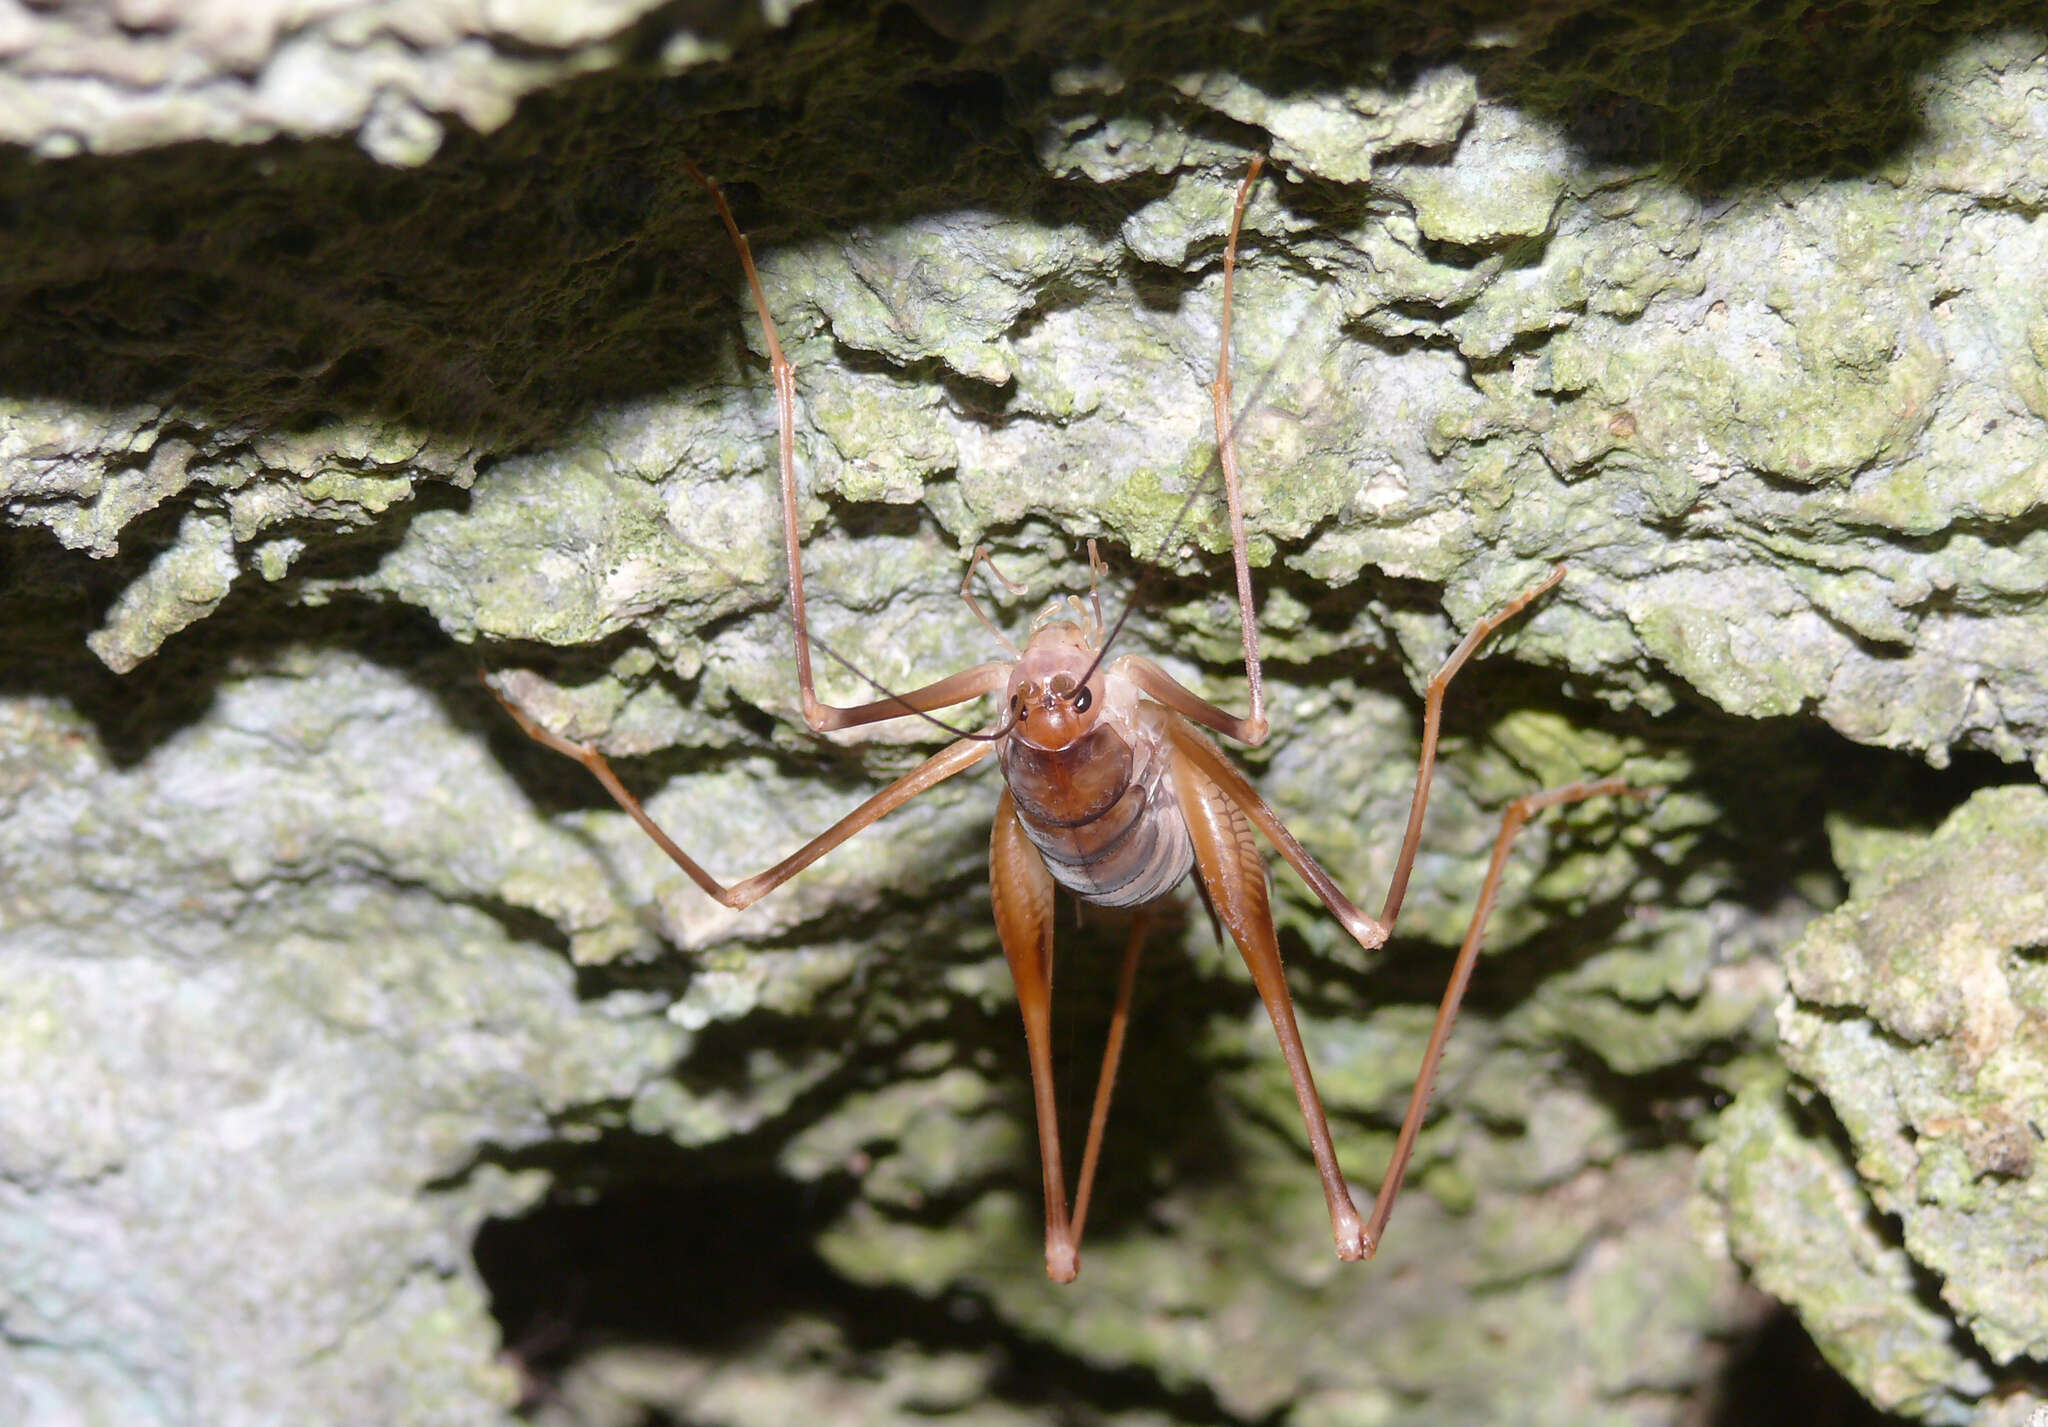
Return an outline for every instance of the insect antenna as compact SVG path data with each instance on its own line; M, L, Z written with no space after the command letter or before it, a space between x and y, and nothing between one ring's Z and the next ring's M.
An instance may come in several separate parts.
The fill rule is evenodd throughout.
M996 741L1008 735L1013 723L1011 712L1006 708L997 726L988 731L974 731L956 726L926 711L912 706L904 696L888 687L837 651L813 630L809 635L810 643L825 653L832 660L881 695L882 699L900 704L905 714L912 715L956 737L976 741Z
M1181 534L1196 501L1211 490L1211 478L1223 476L1225 454L1245 413L1257 406L1278 373L1278 358L1263 373L1228 424L1201 475L1192 484L1149 565L1140 568L1115 623L1108 630L1077 686L1086 688L1137 607L1147 583ZM979 731L963 728L916 707L840 653L813 631L808 642L886 700L900 704L904 714L912 715L956 738L994 742L1007 736L1014 725L1014 713L1006 707L993 730ZM690 173L710 191L730 235L739 248L752 293L760 310L771 355L779 360L780 351L745 236L739 230L721 189L686 160ZM1255 159L1239 198L1225 260L1223 329L1226 360L1230 322L1229 298L1237 235L1251 183L1255 181L1264 160ZM731 576L714 556L699 552L714 567ZM795 610L785 610L785 616L795 623ZM1249 590L1240 589L1240 600L1249 600Z
M1134 579L1121 611L1105 636L1096 656L1078 682L1082 686L1094 675L1140 602L1147 582L1152 579L1182 531L1196 502L1214 490L1213 480L1221 477L1221 445L1194 481L1149 564L1142 566ZM1277 358L1261 375L1229 424L1224 440L1234 442L1237 425L1263 398L1278 374L1280 364Z
M814 630L808 632L810 644L886 700L900 703L904 713L916 717L956 738L978 741L996 741L1007 736L1013 725L1012 713L1006 708L994 729L979 731L958 726L921 709L911 706L905 698L838 651ZM744 587L746 580L708 550L696 550L698 557L737 587ZM784 618L794 625L794 612L785 606L782 611Z

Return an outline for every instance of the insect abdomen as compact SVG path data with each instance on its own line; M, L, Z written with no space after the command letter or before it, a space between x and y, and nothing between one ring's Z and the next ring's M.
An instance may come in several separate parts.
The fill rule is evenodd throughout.
M1173 889L1192 870L1193 853L1179 805L1166 776L1167 760L1157 746L1134 750L1106 723L1065 749L1050 752L1013 740L1002 749L1002 764L1020 822L1056 881L1087 902L1110 907L1132 906L1155 900Z

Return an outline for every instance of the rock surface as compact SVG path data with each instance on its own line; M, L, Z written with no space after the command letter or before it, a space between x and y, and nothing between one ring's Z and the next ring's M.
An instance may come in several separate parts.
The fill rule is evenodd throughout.
M2048 38L2020 7L1481 7L1455 24L1418 8L976 5L177 5L0 8L0 374L0 1420L33 1424L469 1423L828 1419L1664 1423L1708 1415L1769 1291L1873 1403L1934 1422L2024 1416L2048 1335L2014 1268L2035 1258L2042 773L2048 773ZM988 776L935 790L744 915L710 904L570 765L525 742L475 679L481 664L542 723L603 746L682 843L730 878L779 858L946 738L919 723L828 741L804 733L788 656L768 375L733 253L686 159L727 184L795 369L811 618L832 653L895 689L992 656L957 587L977 543L1031 594L984 597L1013 634L1104 545L1127 640L1227 706L1243 698L1209 410L1230 199L1251 153L1273 158L1251 204L1233 319L1239 426L1275 736L1245 764L1302 839L1368 907L1388 881L1417 754L1421 686L1462 630L1561 561L1569 575L1454 685L1431 819L1396 941L1368 958L1284 872L1276 904L1311 1055L1350 1170L1375 1186L1503 805L1531 788L1618 774L1658 796L1578 806L1523 837L1386 1252L1364 1270L1337 1265L1283 1067L1245 975L1194 916L1156 937L1079 1284L1046 1285L1022 1042L985 898ZM1086 1093L1121 927L1061 926L1062 1077ZM866 696L821 658L828 699Z

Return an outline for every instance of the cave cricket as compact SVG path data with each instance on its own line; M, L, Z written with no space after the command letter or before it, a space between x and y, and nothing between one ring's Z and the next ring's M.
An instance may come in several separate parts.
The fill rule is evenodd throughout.
M957 739L772 867L729 885L719 882L655 823L598 751L548 730L499 694L525 734L584 765L658 846L704 892L731 909L744 909L917 795L994 757L1006 783L996 808L991 850L992 910L1023 1014L1043 1173L1046 1273L1057 1282L1074 1279L1148 920L1140 909L1128 937L1071 1209L1057 1118L1051 1043L1054 889L1061 886L1088 904L1142 909L1171 894L1192 870L1216 919L1238 945L1279 1040L1323 1188L1339 1259L1369 1259L1381 1246L1515 836L1531 816L1554 805L1633 792L1616 779L1572 784L1516 799L1506 807L1474 913L1436 1017L1388 1168L1369 1214L1361 1217L1339 1163L1296 1022L1277 942L1266 867L1251 835L1256 827L1365 951L1383 946L1399 913L1416 854L1437 750L1442 700L1450 680L1493 632L1563 580L1561 565L1474 626L1428 682L1419 768L1392 884L1377 917L1361 912L1305 849L1204 729L1257 748L1268 732L1231 405L1231 306L1240 229L1264 160L1254 157L1236 195L1223 258L1221 345L1211 396L1231 537L1250 710L1241 718L1201 699L1148 657L1105 657L1123 621L1105 628L1097 585L1102 566L1090 541L1091 593L1040 613L1021 652L982 611L970 589L977 564L992 563L984 546L970 560L961 596L1009 654L915 689L846 708L823 704L815 692L802 567L794 449L795 385L750 250L719 185L692 166L733 241L761 324L778 406L780 487L797 679L806 724L816 734L934 713L994 694L1002 699L998 721L983 731L952 729Z

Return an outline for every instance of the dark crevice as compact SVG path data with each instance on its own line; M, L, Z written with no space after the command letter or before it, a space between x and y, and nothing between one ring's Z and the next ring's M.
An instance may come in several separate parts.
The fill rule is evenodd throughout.
M1732 1344L1712 1385L1701 1427L1883 1427L1904 1422L1869 1405L1826 1362L1793 1311L1780 1307L1766 1314L1755 1328Z
M1204 1389L1172 1389L1144 1370L1105 1368L1021 1332L970 1290L927 1299L901 1289L863 1287L842 1278L806 1246L843 1209L853 1190L850 1181L811 1187L763 1175L621 1188L584 1203L556 1202L520 1220L491 1222L477 1236L477 1257L508 1345L528 1344L521 1366L544 1395L551 1377L598 1346L647 1345L730 1360L762 1348L773 1329L796 1318L827 1321L835 1338L820 1366L859 1381L862 1361L893 1348L991 1358L992 1376L980 1397L1060 1423L1091 1424L1119 1412L1151 1412L1192 1426L1241 1423Z
M1444 60L1477 66L1486 95L1559 124L1589 160L1650 165L1702 197L1882 164L1918 136L1916 78L1954 37L2013 11L1977 2L1887 11L1859 4L1393 7L1366 25L1355 10L1314 5L1263 11L1255 40L1237 8L818 3L776 33L737 0L693 0L642 17L629 47L641 68L579 78L530 99L488 136L452 125L440 153L416 170L381 167L346 140L210 145L54 162L0 155L0 388L91 408L169 402L184 433L315 432L338 419L393 423L492 457L547 446L592 411L719 382L745 324L731 247L679 160L693 155L726 182L759 250L960 208L1079 221L1103 238L1173 181L1150 172L1103 186L1045 175L1031 138L1084 104L1099 123L1173 121L1201 140L1266 141L1140 73L1120 95L1046 101L1045 72L1081 56L1172 53L1177 71L1236 69L1278 100L1343 84L1404 84ZM1027 1337L972 1294L928 1298L848 1283L809 1246L857 1192L851 1177L798 1186L771 1171L779 1135L891 1076L914 1048L967 1047L1030 1122L1015 1011L917 1000L963 959L994 957L984 894L963 881L938 912L891 899L835 918L832 934L882 949L816 1020L765 1016L706 1029L682 1075L696 1088L744 1085L748 1055L861 1037L862 1052L757 1138L700 1155L618 1134L504 1158L557 1173L564 1196L524 1219L487 1226L476 1247L508 1341L540 1380L599 1343L652 1342L716 1352L746 1346L793 1312L826 1316L855 1357L897 1344L998 1355L996 1398L1064 1423L1127 1409L1198 1424L1235 1421L1206 1391L1171 1389L1143 1370L1106 1370ZM637 636L578 651L455 647L424 613L343 595L314 610L293 603L315 584L371 572L422 512L462 508L462 491L427 479L407 505L354 534L303 520L265 532L306 537L309 551L279 586L246 574L222 607L128 677L110 675L82 643L203 498L196 487L128 525L115 558L90 561L37 529L0 532L0 687L69 700L123 767L204 718L221 685L296 646L345 650L431 688L457 726L482 734L543 812L610 806L582 769L525 741L475 678L479 664L531 663L567 684L596 678ZM1847 809L1863 822L1929 827L1977 786L2023 780L2023 771L1964 754L1946 774L1812 730L1729 718L1691 705L1666 720L1599 716L1600 727L1693 755L1724 821L1661 877L1671 887L1697 872L1758 910L1831 873L1822 811ZM1144 975L1117 1135L1105 1167L1096 1235L1136 1229L1154 1198L1151 1164L1226 1180L1216 1075L1175 1030L1251 1012L1249 986L1196 973L1164 933ZM1781 1315L1731 1354L1716 1423L1873 1423ZM1322 963L1290 933L1287 948L1307 1010L1437 999L1445 949L1399 938L1369 977ZM1084 1113L1118 935L1093 925L1063 940L1061 1060L1073 1118ZM1627 909L1607 904L1481 968L1474 1014L1503 1015L1607 939ZM664 752L620 768L638 789L729 758L769 756L857 797L873 780L830 744L777 752L778 725L757 708L732 707L756 745L740 753ZM1447 715L1447 739L1480 740L1502 708L1535 705L1586 716L1554 673L1477 666L1462 679ZM1439 590L1383 577L1338 594L1280 567L1258 578L1307 605L1314 628L1348 630L1361 603L1435 611ZM1704 1093L1700 1069L1618 1078L1585 1055L1570 1064L1646 1140L1675 1132L1645 1104ZM1226 559L1208 555L1195 575L1144 575L1138 633L1173 633L1177 608L1228 589ZM1392 642L1274 666L1296 681L1408 688ZM1309 180L1278 191L1292 212L1349 232L1377 211L1362 189ZM578 970L583 995L688 990L687 961ZM1140 304L1175 311L1209 275L1127 261L1119 271ZM733 61L667 75L660 54L679 23L733 43ZM921 365L965 416L1000 426L1013 394ZM1933 550L1960 532L2006 544L2048 526L2047 510L2002 525L1967 522L1902 549ZM911 534L906 513L835 505L832 520L854 535ZM512 935L562 950L561 934L526 909L476 902ZM1424 245L1439 261L1528 262L1543 250L1533 241L1501 252ZM1349 334L1391 354L1424 344L1351 324ZM1625 808L1567 834L1575 845L1612 836ZM1490 360L1496 371L1549 340L1537 331ZM1027 1149L1012 1185L1035 1204L1035 1166ZM1520 46L1470 48L1510 24ZM628 1113L608 1103L579 1111L592 1124ZM808 925L761 950L814 940Z
M643 18L637 32L654 49L667 26L730 31L734 61L662 79L629 70L579 78L527 99L507 125L485 136L452 126L435 158L413 170L379 166L346 140L276 141L254 148L193 143L144 154L0 162L1 382L9 392L105 406L168 400L214 428L309 429L335 414L395 421L490 450L555 438L593 408L705 381L732 318L732 256L679 160L693 154L730 183L743 221L762 247L963 206L1028 216L1061 210L1110 228L1163 181L1152 174L1084 198L1038 169L1031 136L1074 101L1042 99L1046 68L1084 56L1142 55L1171 38L1177 73L1229 66L1277 98L1363 79L1394 85L1448 59L1475 66L1490 97L1559 120L1593 161L1652 165L1703 193L1870 168L1916 137L1915 77L1956 38L2006 13L1983 0L1891 16L1863 6L1720 5L1667 16L1580 5L1536 13L1492 3L1433 18L1392 12L1367 25L1312 8L1274 13L1263 43L1248 44L1232 6L1202 5L1175 14L1062 6L987 7L983 22L935 27L936 11L843 2L800 9L785 32L685 4ZM1137 67L1122 93L1084 97L1102 119L1171 117L1198 135L1257 145L1263 136L1211 113ZM1288 202L1348 214L1356 202L1309 183ZM1522 44L1466 48L1508 20ZM846 51L844 31L861 38L866 65L835 63ZM1445 250L1458 263L1492 256Z

